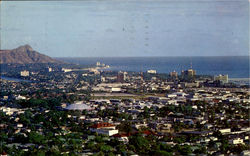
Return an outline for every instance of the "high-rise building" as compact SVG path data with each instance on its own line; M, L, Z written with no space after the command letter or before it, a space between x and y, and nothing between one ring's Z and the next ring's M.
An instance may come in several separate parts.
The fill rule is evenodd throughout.
M189 70L182 71L181 75L184 77L192 77L196 75L196 71L192 69L187 69Z
M52 72L54 70L50 67L48 67L47 70L48 72Z
M128 73L119 71L117 75L117 82L123 83L126 79L126 74Z
M170 71L170 76L173 78L177 78L178 77L178 73L175 71L171 72Z
M194 77L196 75L196 71L193 69L192 68L192 62L190 62L190 68L187 70L181 72L182 77Z
M214 76L214 80L217 81L221 81L223 83L228 83L228 75L223 75L219 74L221 75Z

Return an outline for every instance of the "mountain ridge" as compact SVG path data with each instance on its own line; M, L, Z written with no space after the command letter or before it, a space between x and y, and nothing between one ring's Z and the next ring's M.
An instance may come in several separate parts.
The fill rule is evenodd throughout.
M17 48L10 50L0 50L0 64L24 64L41 63L61 63L63 62L54 59L46 55L40 53L34 50L33 49L30 45L26 44L27 45L20 46Z

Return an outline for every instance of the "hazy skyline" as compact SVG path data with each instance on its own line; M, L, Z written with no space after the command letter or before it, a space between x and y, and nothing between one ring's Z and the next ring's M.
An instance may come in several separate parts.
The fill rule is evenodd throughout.
M1 1L1 49L12 49L25 44L29 44L37 51L53 57L91 57L114 56L224 56L249 55L249 0L230 1L214 0L201 0L203 1L187 0L172 1L164 0L148 0L144 1L138 0L87 0L85 1L65 1L61 2L55 1L36 1L32 2L24 1Z

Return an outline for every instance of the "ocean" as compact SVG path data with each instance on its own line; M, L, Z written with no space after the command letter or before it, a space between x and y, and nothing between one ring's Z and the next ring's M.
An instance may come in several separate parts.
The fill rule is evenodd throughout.
M144 72L151 69L155 70L159 73L168 73L175 70L180 74L181 71L188 69L192 67L196 71L198 75L209 75L228 74L230 78L249 78L249 56L218 56L214 57L100 57L102 58L94 57L68 58L55 58L65 62L84 65L94 65L98 61L105 64L111 67L107 70L118 71L134 71L138 72L142 71Z

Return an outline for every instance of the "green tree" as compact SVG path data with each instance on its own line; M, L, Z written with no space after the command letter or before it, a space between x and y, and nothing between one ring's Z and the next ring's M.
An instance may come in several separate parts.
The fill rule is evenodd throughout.
M191 146L187 145L183 145L183 147L182 145L179 151L182 155L188 155L192 153Z
M45 137L42 135L33 131L29 133L28 138L28 139L30 143L41 144L45 144Z
M158 151L155 151L154 156L172 156L172 153L170 152L160 150L156 150Z
M135 152L138 152L142 154L147 154L150 150L150 144L148 140L142 136L140 135L135 135L137 136L133 136L129 138L129 144L134 146L136 150Z

